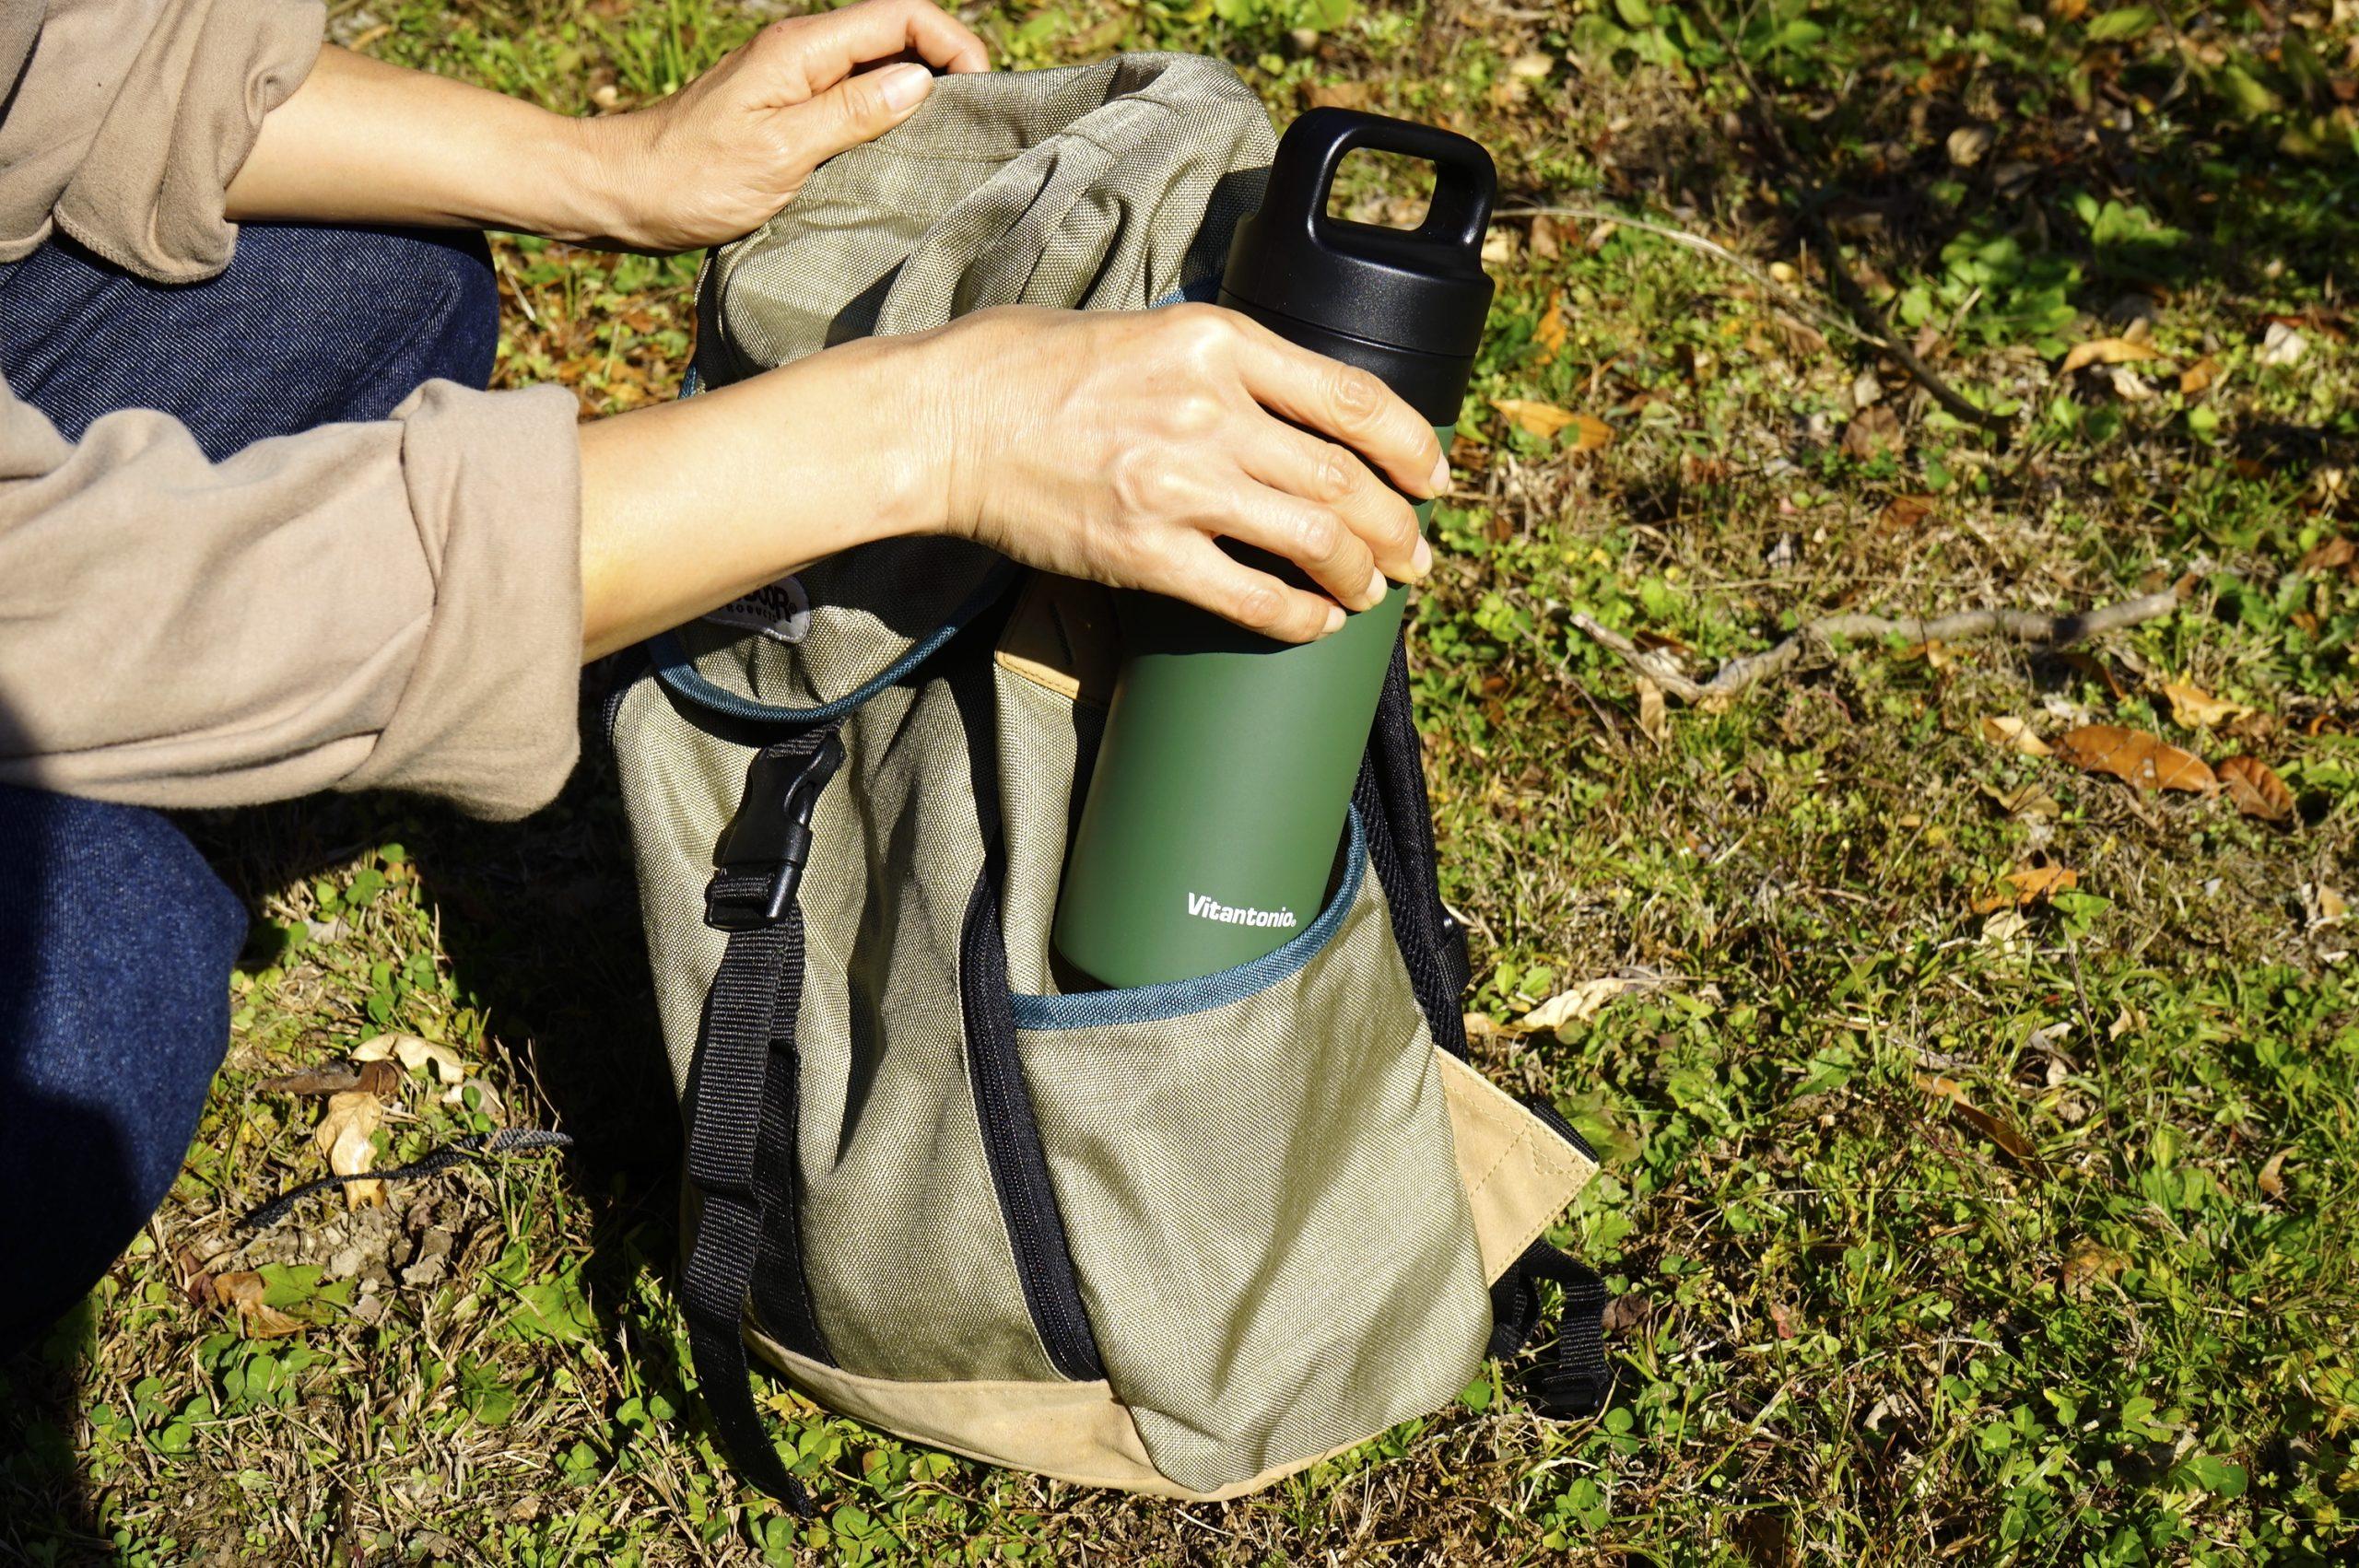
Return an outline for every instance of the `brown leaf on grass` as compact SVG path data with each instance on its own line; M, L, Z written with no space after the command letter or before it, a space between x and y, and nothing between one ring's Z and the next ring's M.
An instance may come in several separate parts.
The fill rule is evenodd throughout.
M2115 1278L2129 1266L2130 1260L2126 1254L2084 1237L2074 1243L2065 1255L2060 1271L2060 1281L2066 1293L2081 1299L2088 1298L2098 1281Z
M1365 111L1374 99L1374 87L1366 81L1345 81L1332 84L1310 84L1305 88L1304 96L1307 108L1332 107Z
M2142 790L2177 790L2208 794L2216 790L2219 783L2212 769L2200 758L2149 733L2118 726L2092 724L2069 731L2055 743L2058 754L2086 771L2108 773Z
M2185 682L2168 682L2158 688L2168 700L2174 720L2187 728L2206 728L2253 713L2252 707L2216 697L2199 687Z
M249 1270L216 1276L211 1283L216 1303L232 1309L238 1316L243 1332L252 1339L275 1339L300 1333L307 1325L264 1302L267 1285L259 1273Z
M1916 1080L1919 1088L1930 1095L1947 1102L1953 1117L1978 1130L2013 1158L2028 1163L2035 1157L2032 1145L2006 1121L1972 1105L1964 1085L1946 1076L1919 1074Z
M1659 745L1667 743L1670 731L1663 689L1655 682L1640 674L1635 680L1639 704L1638 725L1644 734Z
M2359 546L2348 536L2337 535L2324 541L2305 554L2297 564L2298 569L2306 572L2327 573L2349 567L2359 555Z
M1562 296L1552 298L1535 324L1533 338L1539 348L1537 364L1545 366L1554 362L1567 342L1567 331L1564 319Z
M2060 814L2060 807L2052 793L2036 782L2024 784L2013 790L2003 790L1987 783L1980 786L1981 792L1995 803L2006 815L2026 820L2055 817Z
M1493 399L1493 406L1512 424L1530 434L1543 439L1552 439L1578 418L1572 411L1543 402L1516 399Z
M2078 871L2058 864L2026 863L2007 873L2001 880L2011 891L1994 891L1973 902L1973 913L1983 914L2009 907L2021 907L2052 896L2055 893L2078 887Z
M1878 526L1881 532L1894 532L1914 528L1933 513L1937 503L1934 496L1924 494L1903 494L1893 497L1880 513Z
M1573 420L1576 435L1570 450L1577 453L1599 451L1612 444L1614 438L1612 427L1599 417L1586 414L1576 414Z
M2218 379L2221 368L2212 357L2204 356L2181 372L2178 379L2178 389L2182 394L2192 395L2207 389Z
M2059 371L2060 376L2069 376L2091 365L2112 366L2160 358L2162 355L2149 344L2126 337L2114 337L2088 341L2075 345L2067 354Z
M2297 807L2289 789L2266 764L2252 756L2240 755L2227 759L2217 767L2217 775L2240 813L2272 822L2283 822L2292 819Z
M1560 253L1560 228L1555 216L1544 213L1535 216L1532 222L1530 241L1530 253L1535 261L1554 261Z
M1631 977L1609 976L1585 980L1546 1000L1517 1021L1516 1028L1520 1031L1543 1032L1557 1030L1571 1023L1587 1021L1614 999L1634 989L1652 989L1648 981Z
M2282 1174L2283 1164L2290 1151L2282 1149L2271 1156L2258 1175L2257 1181L2259 1190L2271 1199L2283 1199L2286 1188Z
M338 1176L359 1176L372 1168L376 1153L370 1138L382 1120L383 1104L377 1096L357 1089L334 1095L314 1133L314 1143L325 1154L331 1172ZM382 1204L382 1184L370 1180L347 1183L344 1188L348 1209Z
M2023 720L2011 716L1987 716L1981 721L1981 732L1985 742L2036 757L2045 757L2052 755L2052 748L2036 735Z
M403 1069L414 1072L430 1063L437 1077L445 1086L461 1082L465 1071L460 1058L451 1047L407 1034L388 1034L372 1037L355 1049L355 1059L369 1063L382 1063L389 1058L397 1059Z
M1880 403L1860 411L1845 427L1840 446L1846 454L1863 462L1884 452L1896 451L1904 444L1898 419L1890 408Z

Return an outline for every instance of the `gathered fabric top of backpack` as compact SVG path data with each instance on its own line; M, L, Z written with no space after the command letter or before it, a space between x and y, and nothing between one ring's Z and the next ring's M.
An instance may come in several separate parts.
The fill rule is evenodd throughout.
M649 668L609 705L666 1046L688 1129L687 1311L702 1392L733 1456L754 1480L798 1498L746 1387L746 1346L817 1403L920 1442L1065 1480L1195 1499L1237 1495L1444 1404L1532 1329L1543 1275L1567 1287L1559 1357L1536 1391L1563 1409L1602 1398L1598 1282L1540 1239L1596 1167L1562 1118L1502 1094L1464 1060L1462 945L1441 902L1404 661L1397 650L1323 910L1283 948L1238 970L1129 991L1070 989L1049 947L1058 882L1118 661L1109 595L953 541L912 538L853 550L649 644ZM1031 75L948 76L903 126L823 166L786 212L713 258L700 283L699 379L722 383L864 333L922 331L989 304L1132 310L1210 293L1237 219L1254 209L1274 140L1259 99L1216 61L1147 53Z

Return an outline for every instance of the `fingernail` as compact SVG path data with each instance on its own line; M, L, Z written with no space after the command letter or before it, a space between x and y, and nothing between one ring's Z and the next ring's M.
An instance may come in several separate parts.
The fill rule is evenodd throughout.
M1430 477L1430 487L1437 496L1446 492L1449 484L1449 468L1448 457L1446 452L1439 456Z
M880 89L886 104L896 111L909 109L925 97L933 83L933 75L927 67L913 64L903 64L890 68L883 74Z
M1380 568L1373 570L1366 591L1369 607L1381 603L1384 597L1390 591L1389 579Z
M1433 561L1433 554L1430 544L1421 536L1417 541L1413 556L1412 568L1416 577L1422 578L1431 571Z
M1331 635L1342 628L1345 620L1345 612L1338 605L1330 605L1321 635Z

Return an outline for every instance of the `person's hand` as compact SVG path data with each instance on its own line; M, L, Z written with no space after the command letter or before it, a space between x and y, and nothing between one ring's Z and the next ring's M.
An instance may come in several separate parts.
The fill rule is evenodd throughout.
M635 249L673 252L733 240L759 226L790 202L818 164L839 151L873 138L909 117L933 86L932 67L957 74L989 69L986 47L969 29L926 0L863 0L843 9L779 20L672 97L629 114L578 123L588 138L604 197L605 239Z
M1407 495L1427 499L1447 486L1447 465L1429 424L1371 375L1289 344L1240 314L1199 304L1137 312L1073 312L1016 306L977 312L920 340L935 437L944 451L937 508L944 527L1037 568L1180 598L1276 639L1304 642L1341 626L1344 608L1365 609L1382 599L1389 582L1422 578L1432 563ZM1221 537L1262 549L1297 564L1332 599L1235 559L1215 542Z

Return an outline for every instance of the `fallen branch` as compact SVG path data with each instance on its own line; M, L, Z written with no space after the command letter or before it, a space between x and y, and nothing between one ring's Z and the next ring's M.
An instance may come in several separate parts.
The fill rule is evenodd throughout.
M1766 651L1728 660L1708 682L1695 682L1666 651L1643 649L1583 613L1573 615L1573 626L1619 657L1637 673L1692 706L1716 708L1764 680L1791 669L1810 648L1828 645L1834 638L1903 637L1916 642L1957 641L1993 637L2027 644L2062 646L2169 614L2180 601L2180 588L2174 587L2085 612L2059 614L2008 609L1969 611L1929 618L1843 614L1813 620Z

